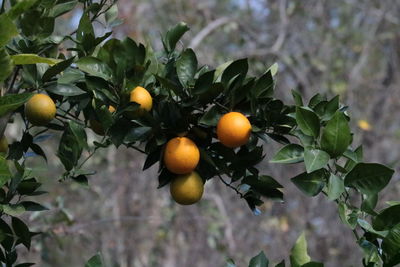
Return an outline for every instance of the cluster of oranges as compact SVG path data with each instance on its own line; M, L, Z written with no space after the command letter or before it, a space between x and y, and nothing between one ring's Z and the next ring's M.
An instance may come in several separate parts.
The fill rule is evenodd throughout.
M186 137L176 137L168 141L166 145L163 158L166 168L171 172L178 175L174 178L170 184L170 192L173 199L178 203L184 205L194 204L200 200L203 194L204 188L204 182L197 172L194 171L200 159L200 153L198 147L193 141ZM224 145L230 148L235 148L247 143L251 132L251 125L249 121L243 114L236 112L229 112L221 117L217 125L217 136L219 141Z
M200 151L196 144L190 139L186 137L175 137L168 141L164 149L163 160L166 168L172 173L178 175L170 182L170 192L173 199L178 203L184 205L194 204L200 200L204 191L204 181L195 170L200 160ZM235 148L243 145L247 143L250 136L252 127L248 119L242 114L238 112L229 112L222 116L219 120L216 131L218 140L225 146L231 148ZM25 107L25 114L27 119L32 125L39 126L43 126L49 123L56 115L56 106L53 100L49 96L39 93L30 98ZM151 95L145 88L138 86L131 91L130 96L130 101L140 105L138 109L130 114L132 118L138 117L147 111L151 110L153 103ZM100 122L92 118L89 122L92 130L99 135L104 135L105 131ZM0 140L0 152L7 152L8 146L6 139L3 136ZM116 110L114 106L109 106L109 110L112 114Z

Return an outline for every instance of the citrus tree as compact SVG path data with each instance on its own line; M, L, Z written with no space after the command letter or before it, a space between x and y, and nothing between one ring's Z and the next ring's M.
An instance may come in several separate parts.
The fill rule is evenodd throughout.
M177 44L189 27L184 23L179 23L162 36L163 51L155 51L148 45L138 43L130 38L114 39L111 31L98 37L92 24L97 21L112 26L119 23L115 2L84 0L77 1L11 0L2 2L0 21L0 80L2 84L0 103L0 183L1 218L0 223L0 261L6 266L30 266L31 263L18 263L17 247L21 245L30 248L31 240L37 233L31 232L21 217L25 212L45 210L44 206L34 201L35 196L45 193L39 189L41 185L25 164L26 155L33 153L47 160L46 155L38 143L49 130L59 135L59 146L52 152L66 168L59 181L72 180L86 185L93 172L85 169L85 162L99 150L111 146L124 146L144 153L147 157L143 165L143 172L155 164L159 165L158 176L159 190L168 185L172 197L178 204L189 205L201 201L205 182L216 178L245 201L253 213L260 214L259 208L265 198L283 201L283 187L276 179L259 171L257 165L265 159L264 144L273 141L283 145L271 160L271 164L303 164L306 170L290 180L305 194L311 197L322 194L337 204L339 218L353 231L356 242L364 253L363 266L394 266L400 262L400 202L392 201L382 210L376 210L380 192L388 185L394 171L381 164L363 162L362 146L353 146L347 106L340 104L338 96L330 98L317 94L306 103L297 91L292 91L294 104L286 104L274 97L277 63L270 67L259 78L249 75L248 59L233 60L215 68L199 65L194 50ZM53 35L55 19L75 9L83 10L77 29L63 36ZM300 238L292 250L291 266L315 266L307 254L304 236ZM4 135L7 124L22 121L23 131L10 144ZM250 266L268 266L265 255L261 254L250 262ZM98 140L89 145L86 131L92 131L98 135ZM87 266L99 266L99 257L95 256Z

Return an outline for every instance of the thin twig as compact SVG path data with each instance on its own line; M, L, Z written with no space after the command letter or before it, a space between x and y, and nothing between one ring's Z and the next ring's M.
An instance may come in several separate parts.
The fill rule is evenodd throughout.
M229 183L224 180L220 174L217 174L219 178L224 184L232 189L239 195L240 195L241 198L244 198L244 196L237 188L233 186Z

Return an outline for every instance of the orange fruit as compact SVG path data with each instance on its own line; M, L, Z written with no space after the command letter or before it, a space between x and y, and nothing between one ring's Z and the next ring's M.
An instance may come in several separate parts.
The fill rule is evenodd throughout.
M54 102L48 95L42 94L36 94L31 97L28 101L25 106L25 115L30 123L36 126L43 126L50 122L54 118L56 114L56 106Z
M94 119L89 119L90 127L96 134L100 135L104 135L105 133L105 131L102 125L99 121ZM111 104L108 109L110 113L114 113L116 110Z
M186 137L176 137L168 141L165 148L164 157L164 162L168 170L173 173L178 174L186 174L192 172L196 167L199 161L200 157L200 153L198 148L193 141Z
M150 94L145 88L138 86L137 85L130 93L130 101L133 102L140 104L140 107L138 112L133 112L136 113L131 115L139 115L143 113L145 111L150 111L152 107L152 98Z
M182 205L190 205L195 203L199 201L203 195L204 189L204 184L202 179L197 172L191 172L191 173L178 176L173 179L170 184L170 192L173 199L178 203Z
M242 114L238 112L229 112L221 117L217 125L217 136L220 142L227 147L231 148L235 148L243 145L247 143L249 139L251 133L252 127L248 119Z
M5 136L4 136L0 138L0 153L7 153L8 151L8 142Z

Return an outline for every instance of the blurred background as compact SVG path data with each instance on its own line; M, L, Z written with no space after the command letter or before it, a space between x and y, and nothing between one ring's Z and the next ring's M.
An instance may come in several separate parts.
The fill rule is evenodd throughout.
M142 173L144 157L132 150L110 148L101 151L87 163L87 168L98 172L89 181L89 188L70 182L58 183L62 170L60 162L51 156L56 151L58 135L44 141L49 164L38 158L29 158L28 166L40 166L34 170L50 193L40 200L51 209L26 218L35 229L45 233L36 239L30 253L25 252L26 259L38 262L37 266L80 266L97 251L101 251L107 266L164 266L168 267L205 266L224 266L227 258L232 258L240 266L246 266L249 259L263 249L272 262L277 262L289 255L290 249L300 233L304 230L309 242L309 250L313 259L324 262L328 266L361 266L359 247L355 243L351 231L339 221L335 204L322 197L307 198L288 180L303 170L298 166L270 165L267 160L276 152L278 146L272 143L264 145L267 159L259 166L263 173L271 175L284 185L285 204L266 201L261 215L256 216L234 192L215 179L206 184L204 199L198 205L185 207L176 204L170 199L168 187L157 189L157 166ZM397 173L388 188L381 193L384 200L399 200L400 192L399 174L400 142L400 0L338 0L334 1L322 0L297 1L293 0L202 0L118 0L119 17L124 22L115 28L114 37L121 38L128 36L138 41L150 43L154 49L162 49L160 34L180 21L185 21L192 29L184 37L180 47L191 47L197 52L199 63L215 67L227 60L250 57L250 69L253 74L260 74L276 61L280 65L277 78L276 97L292 104L290 89L298 89L307 100L317 92L331 96L339 93L342 103L349 106L352 129L355 133L354 145L363 144L366 162L382 162L396 169ZM66 14L58 23L58 32L77 26L81 13ZM8 128L6 135L11 139L20 138L21 130L14 126ZM88 131L90 144L99 137ZM97 32L109 31L98 23Z

